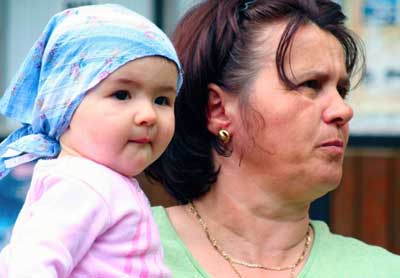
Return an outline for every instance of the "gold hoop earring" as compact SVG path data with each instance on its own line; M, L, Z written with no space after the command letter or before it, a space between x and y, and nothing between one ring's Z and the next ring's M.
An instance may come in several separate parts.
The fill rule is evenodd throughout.
M228 131L224 129L220 129L218 133L218 139L224 144L225 144L229 143L230 139L231 138L229 133Z

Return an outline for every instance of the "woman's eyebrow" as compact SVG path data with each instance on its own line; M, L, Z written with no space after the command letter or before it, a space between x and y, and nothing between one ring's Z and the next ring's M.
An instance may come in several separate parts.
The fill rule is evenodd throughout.
M330 75L331 74L323 70L317 69L311 69L295 75L296 76L294 76L296 80L313 77L311 78L314 78L324 80L328 79ZM344 85L349 84L350 84L350 79L348 74L343 74L339 79L339 83Z

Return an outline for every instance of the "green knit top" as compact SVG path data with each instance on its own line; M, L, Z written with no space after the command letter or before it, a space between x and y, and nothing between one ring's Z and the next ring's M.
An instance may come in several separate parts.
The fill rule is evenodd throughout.
M366 244L356 239L331 233L328 226L323 221L310 221L314 231L314 238L309 257L298 277L299 278L393 278L400 277L400 256L389 252L383 248ZM165 262L170 269L174 278L212 278L199 264L179 237L171 223L164 207L153 207L153 214L158 225L164 250Z

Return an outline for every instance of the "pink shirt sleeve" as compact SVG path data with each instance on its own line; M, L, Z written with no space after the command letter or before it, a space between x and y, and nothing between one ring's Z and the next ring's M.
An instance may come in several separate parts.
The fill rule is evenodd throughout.
M9 251L8 278L59 278L68 277L75 266L88 251L96 237L107 229L110 221L109 209L106 202L93 188L81 181L71 179L67 180L58 178L47 178L44 185L47 190L38 195L38 199L25 206L22 210L13 232L13 237L8 247Z

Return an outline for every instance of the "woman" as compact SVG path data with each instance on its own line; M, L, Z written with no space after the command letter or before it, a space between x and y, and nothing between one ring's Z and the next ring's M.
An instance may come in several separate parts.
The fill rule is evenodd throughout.
M186 14L179 24L174 35L174 41L185 72L184 83L176 102L176 134L165 156L149 170L149 174L161 181L167 189L182 205L166 209L158 207L153 210L159 224L167 262L176 278L216 277L221 278L243 277L372 278L396 277L400 272L400 257L381 248L369 246L357 240L332 234L325 223L310 220L308 214L310 203L338 186L342 175L342 162L349 135L349 122L354 112L345 101L350 87L350 78L363 67L363 56L356 40L343 25L344 18L340 6L329 0L209 1L201 3Z

